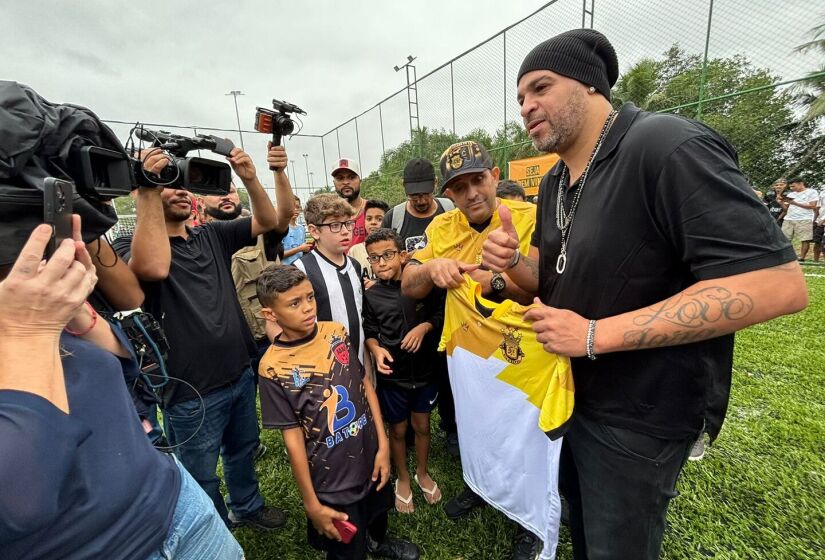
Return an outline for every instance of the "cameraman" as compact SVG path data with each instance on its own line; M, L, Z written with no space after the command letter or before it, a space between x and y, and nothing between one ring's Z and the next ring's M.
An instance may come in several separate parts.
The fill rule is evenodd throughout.
M235 147L227 159L249 193L253 217L227 221L217 221L193 228L185 227L193 206L188 191L180 189L139 188L136 222L128 264L140 280L146 296L144 309L162 322L170 347L167 364L170 375L186 383L171 381L163 388L167 437L172 445L183 444L177 450L178 457L211 498L222 518L229 526L248 525L268 531L284 525L286 518L284 511L264 505L254 468L253 455L259 440L254 382L249 360L256 355L256 347L238 303L230 270L231 256L240 249L254 244L257 236L272 230L286 230L292 213L293 193L284 171L287 161L283 146L270 147L268 162L281 168L275 175L277 213L256 176L256 169L249 155ZM158 149L143 153L144 169L158 175L169 163L169 158ZM222 458L229 499L226 504L220 493L216 470L219 454Z
M48 261L41 260L52 233L50 226L38 225L18 254L11 270L7 261L0 262L0 414L0 480L4 481L0 504L0 555L5 558L96 558L119 559L201 558L208 549L212 558L243 559L243 551L221 521L204 492L173 458L154 450L139 425L122 379L125 368L138 369L122 338L84 304L96 282L94 267L79 235L80 220L75 217L74 240L64 240ZM0 240L7 247L18 240L10 236ZM4 221L18 220L18 216L4 216Z

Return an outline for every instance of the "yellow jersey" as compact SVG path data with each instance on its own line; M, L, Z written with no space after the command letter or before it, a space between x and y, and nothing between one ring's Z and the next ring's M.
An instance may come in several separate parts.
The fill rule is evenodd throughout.
M425 246L414 253L411 258L421 263L437 258L448 258L471 264L480 264L483 244L490 232L501 226L498 211L494 211L489 225L479 233L469 223L465 215L457 208L434 218L425 231ZM536 206L530 203L497 198L499 203L508 207L511 211L513 223L518 235L522 254L528 254L536 219Z
M525 393L526 400L539 409L538 426L551 440L561 436L568 426L574 403L574 385L569 358L546 352L523 315L531 306L524 306L511 300L506 300L499 304L482 297L480 285L465 275L465 285L448 291L444 327L439 350L445 350L451 362L450 371L467 369L455 352L457 347L485 361L495 362L501 370L495 378Z

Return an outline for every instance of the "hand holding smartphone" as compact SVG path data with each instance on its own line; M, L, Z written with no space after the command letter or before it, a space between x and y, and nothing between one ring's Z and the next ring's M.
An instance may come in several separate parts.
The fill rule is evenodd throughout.
M49 259L63 240L72 238L72 199L74 192L74 183L48 176L44 181L43 198L44 206L44 222L52 227L53 234L44 252L44 258Z
M357 528L352 522L333 519L332 522L338 531L344 544L349 544L357 532Z

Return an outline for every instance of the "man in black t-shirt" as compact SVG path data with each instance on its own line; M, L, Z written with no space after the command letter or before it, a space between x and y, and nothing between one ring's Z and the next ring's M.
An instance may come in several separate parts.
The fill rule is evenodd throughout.
M254 217L222 222L218 221L193 228L185 227L191 213L191 197L186 190L141 188L138 195L138 218L131 246L129 265L141 281L146 296L144 308L162 323L170 346L167 368L172 379L163 389L164 413L170 443L179 445L177 453L182 463L210 496L222 518L230 525L249 525L266 530L282 526L285 522L285 513L264 505L253 466L253 455L259 439L253 374L249 360L256 355L256 347L238 303L230 270L230 258L239 249L254 244L256 237L269 231L286 229L292 213L293 194L284 170L288 161L282 146L270 147L268 162L275 169L277 213L257 177L255 167L247 153L235 148L227 159L248 191ZM145 158L144 169L157 175L168 163L167 157L155 150ZM216 470L219 453L222 457L230 512L220 493Z
M783 194L787 187L786 179L779 179L772 185L772 190L766 193L763 200L771 215L780 226L787 211L784 204L782 204Z
M703 429L714 438L722 425L730 389L734 331L807 306L806 283L791 247L738 168L735 150L709 126L677 116L644 112L629 104L614 112L609 90L618 77L618 61L610 41L592 29L568 31L540 44L527 55L518 74L518 97L525 125L538 151L559 153L561 160L541 181L538 219L529 254L520 255L508 211L501 213L502 227L489 234L482 260L490 269L504 272L524 290L537 294L544 304L526 313L546 351L571 357L577 404L561 453L560 486L569 502L574 557L658 559L665 525L666 508L694 440Z

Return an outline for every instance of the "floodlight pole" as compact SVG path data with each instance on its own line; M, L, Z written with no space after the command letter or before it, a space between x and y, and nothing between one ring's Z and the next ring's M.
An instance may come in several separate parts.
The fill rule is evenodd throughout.
M408 106L410 126L410 139L412 144L415 140L415 131L420 129L418 110L417 85L416 68L412 63L417 58L409 54L406 61L402 66L394 66L394 70L398 72L402 69L406 70L408 101ZM419 136L418 149L418 155L421 156L423 147Z
M241 148L245 151L242 134L241 126L239 117L239 113L237 101L237 97L240 95L245 95L241 91L237 90L233 90L224 95L232 95L234 100L235 109L239 135L240 138Z
M302 155L305 160L305 161L307 180L308 185L310 185L310 173L308 167L308 154L302 154Z

